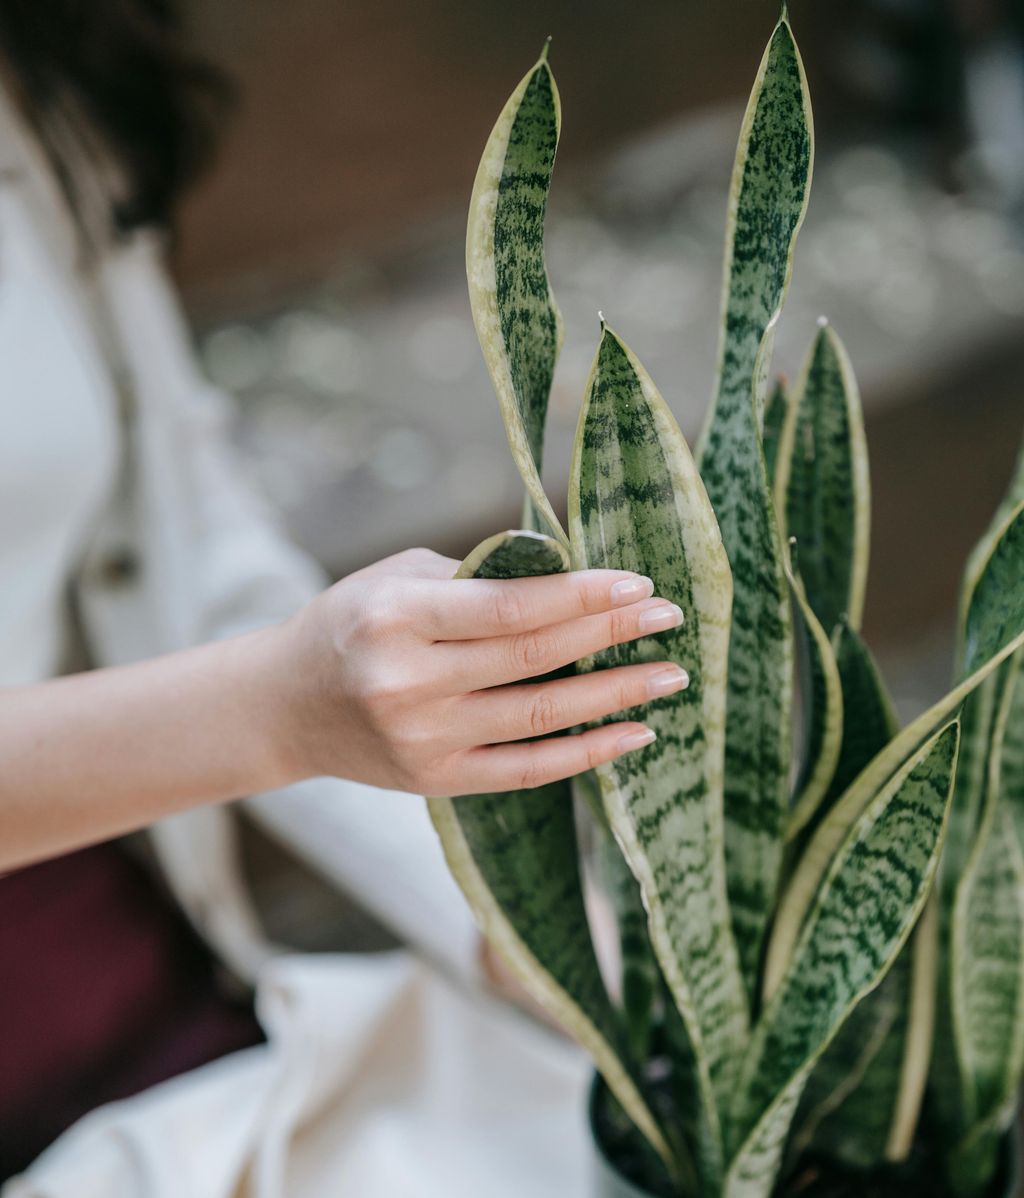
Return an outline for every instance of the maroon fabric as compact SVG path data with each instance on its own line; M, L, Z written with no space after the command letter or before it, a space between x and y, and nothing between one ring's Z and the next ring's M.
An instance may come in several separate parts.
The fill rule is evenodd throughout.
M215 963L171 900L163 894L146 869L113 844L105 844L0 877L0 1180L24 1168L49 1142L84 1113L101 1103L124 1097L262 1039L250 1002L229 1000L218 987Z

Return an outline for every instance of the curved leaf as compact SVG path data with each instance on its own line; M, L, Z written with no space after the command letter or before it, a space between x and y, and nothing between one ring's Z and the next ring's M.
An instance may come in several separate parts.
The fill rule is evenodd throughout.
M773 486L778 451L789 402L786 385L782 378L777 378L766 403L763 423L762 443L769 486Z
M957 1147L951 1155L951 1171L961 1192L972 1193L983 1188L995 1167L1000 1137L1011 1124L1024 1065L1024 859L1010 812L1001 795L1001 748L1020 675L1019 657L1000 679L1001 688L991 741L984 813L979 833L958 890L952 916L948 969L953 1033L961 1088L961 1125L970 1131L966 1144ZM978 1125L988 1129L985 1138L976 1134Z
M796 540L798 565L813 611L829 633L843 619L855 630L860 628L868 565L870 521L870 485L866 442L859 393L845 347L828 323L822 324L812 346L782 433L775 484L776 504L787 536Z
M1000 807L977 850L959 889L954 919L953 1017L960 1075L965 1084L964 1095L968 1134L949 1154L949 1171L957 1194L971 1195L983 1192L996 1167L1000 1142L1014 1120L1024 1060L1024 858L1007 811Z
M905 948L879 986L858 1004L810 1073L794 1122L794 1136L786 1154L795 1160L809 1150L858 1169L871 1169L884 1160L901 1070L910 996L911 955Z
M775 27L758 72L741 130L730 191L723 290L722 329L715 393L699 451L700 468L722 532L734 580L734 616L729 658L725 776L726 850L729 902L748 995L754 993L765 927L777 888L788 799L793 648L788 589L761 439L763 391L775 327L790 279L795 240L806 210L813 156L810 107L802 63L786 17Z
M483 931L535 999L590 1053L612 1092L664 1160L672 1159L664 1135L648 1106L626 1061L618 1020L604 987L593 948L583 900L571 790L566 782L508 794L428 799L428 805L451 871L463 891ZM527 531L503 533L484 542L461 565L459 577L506 578L563 572L569 564L565 549L556 541Z
M889 742L852 783L814 833L779 904L766 958L764 993L773 994L789 962L806 914L838 847L861 812L900 765L941 722L950 718L983 680L1024 643L1024 503L1011 514L992 550L974 588L967 618L965 680Z
M562 320L549 285L544 258L543 234L548 192L560 130L560 102L545 49L540 59L512 93L490 135L475 178L467 227L466 264L473 318L483 353L499 402L512 454L528 493L527 511L538 530L564 540L564 534L540 481L546 415L554 369L563 339Z
M714 515L679 428L642 366L609 328L603 329L575 441L569 509L573 557L577 568L633 569L652 577L657 593L678 603L686 616L682 626L658 637L611 647L580 668L602 668L670 657L684 665L691 677L688 689L646 705L641 717L659 736L650 747L598 769L608 821L643 892L654 950L694 1049L704 1129L702 1153L706 1186L721 1157L718 1113L730 1094L732 1066L747 1037L746 1001L726 903L723 851L722 799L725 681L731 591L730 574Z
M815 816L829 790L839 760L844 728L844 704L841 679L831 642L811 607L801 577L795 577L787 567L794 603L797 658L804 731L801 769L797 783L795 801L786 826L786 841L797 835Z
M880 983L910 934L926 900L937 865L953 778L959 729L955 720L930 739L888 782L861 813L831 865L781 985L754 1032L739 1087L734 1128L738 1149L728 1171L725 1198L766 1198L770 1194L794 1110L812 1068L857 1004Z
M835 772L823 806L827 811L867 764L884 748L897 732L899 724L886 687L870 651L860 635L845 622L841 622L834 631L832 641L843 692L844 720L841 748Z

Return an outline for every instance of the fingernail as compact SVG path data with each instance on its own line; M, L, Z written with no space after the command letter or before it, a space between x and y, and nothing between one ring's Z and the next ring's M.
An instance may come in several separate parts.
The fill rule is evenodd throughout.
M614 584L611 589L611 599L614 606L625 605L653 596L654 588L652 579L642 576L635 579L624 579Z
M680 626L683 621L683 613L680 607L674 604L662 604L655 607L650 608L641 613L639 619L639 628L642 633L648 633L666 630Z
M620 753L632 752L651 744L656 738L656 734L651 728L646 728L641 731L630 733L621 737L618 743L618 749Z
M686 688L690 681L688 673L680 667L674 666L655 672L647 679L647 693L652 698L665 696Z

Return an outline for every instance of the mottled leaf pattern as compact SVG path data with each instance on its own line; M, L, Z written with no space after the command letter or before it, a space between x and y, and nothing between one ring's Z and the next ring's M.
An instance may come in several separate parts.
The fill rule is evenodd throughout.
M785 382L781 379L777 379L769 396L765 409L763 424L762 443L769 486L773 487L778 450L789 402Z
M641 366L613 332L605 328L593 366L575 443L569 504L572 550L576 566L630 569L651 576L657 593L679 604L686 616L682 627L657 637L610 648L582 666L595 669L667 657L685 665L691 677L688 689L645 706L642 719L659 734L655 744L599 769L608 820L642 889L649 914L651 941L695 1052L702 1110L710 1135L717 1140L717 1113L729 1096L732 1068L746 1037L746 1003L726 905L722 823L722 771L725 683L731 587L728 565L710 504L677 424Z
M881 751L897 732L898 721L885 685L877 666L865 642L845 621L834 630L832 641L843 693L844 720L841 747L834 775L821 810L827 811L877 753Z
M859 394L846 350L832 328L825 323L815 338L784 427L775 484L776 503L787 535L795 540L798 565L812 608L829 635L841 620L859 630L863 608L869 548L870 492L867 452Z
M788 287L795 239L806 209L813 153L809 101L800 57L787 20L782 19L774 31L759 70L742 127L730 193L724 274L722 328L716 389L699 456L702 475L720 525L733 575L735 592L729 662L725 775L726 845L729 901L748 994L754 994L764 931L777 886L789 787L792 638L788 591L761 439L761 388L774 328Z
M995 1167L1000 1138L1012 1121L1024 1059L1024 859L1008 805L1003 804L1001 790L1001 748L1020 675L1018 659L1001 672L996 715L993 721L982 824L956 894L951 927L948 972L951 989L952 1026L961 1090L961 1126L967 1137L950 1155L950 1171L961 1194L981 1193Z
M900 765L938 725L958 711L966 698L1024 642L1024 503L1011 516L997 540L973 590L966 621L965 680L889 742L851 784L819 826L806 847L779 904L766 958L764 988L772 994L789 962L804 919L838 847L861 812Z
M564 782L532 790L506 794L429 799L429 809L451 869L484 931L537 1001L590 1052L613 1093L663 1158L670 1156L665 1139L624 1061L624 1047L618 1022L602 980L592 945L583 901L571 790ZM512 532L489 539L467 558L459 573L460 577L505 578L560 572L569 567L566 553L557 541L528 532Z
M787 841L797 835L814 817L828 791L838 763L844 726L844 710L841 680L831 641L811 607L801 577L789 575L794 604L794 624L803 726L800 773L798 777L793 808L786 827Z
M595 807L605 886L615 906L622 951L622 1009L608 997L597 965L583 904L571 783L508 795L429 800L450 864L484 928L532 994L590 1050L608 1083L620 1149L636 1162L654 1157L624 1120L631 1120L670 1169L685 1198L768 1198L805 1150L862 1170L909 1158L930 1068L948 1183L957 1198L985 1193L1024 1073L1024 686L1016 682L1024 650L1024 448L1004 503L967 564L961 595L956 686L901 733L873 657L859 635L868 560L869 478L862 414L853 372L839 337L823 323L792 394L780 380L766 401L774 338L809 192L814 146L805 77L783 3L744 117L730 192L717 383L696 466L664 402L627 346L604 327L576 437L569 502L571 547L540 484L546 413L563 330L544 266L544 220L561 115L546 52L513 93L492 132L477 174L466 238L473 316L526 493L523 531L490 539L463 564L461 576L510 578L576 567L601 566L644 572L687 616L682 628L609 650L577 665L582 671L671 657L690 671L690 689L630 712L658 732L654 745L599 769ZM791 736L794 647L805 723L794 785ZM646 1058L668 1056L669 1077L650 1091L639 1081ZM658 1193L671 1184L655 1166L646 1176Z
M880 985L857 1006L811 1072L794 1124L794 1141L787 1150L796 1157L809 1149L855 1168L869 1169L883 1162L890 1132L903 1057L910 1002L911 955L905 948Z
M522 80L506 104L490 136L475 177L467 231L466 264L474 322L500 406L512 454L526 486L530 524L561 539L564 535L540 482L545 422L553 373L563 337L561 317L550 288L545 265L543 239L547 198L560 129L560 103L545 51L537 65Z
M768 1198L795 1108L813 1066L859 1001L880 983L908 937L924 905L937 864L955 764L959 725L952 722L935 735L894 775L863 811L832 863L780 986L754 1031L738 1092L734 1132L738 1149L728 1171L725 1198Z
M660 983L660 972L648 936L648 921L639 887L609 829L605 827L598 831L598 868L603 887L615 914L619 940L621 1003L630 1045L636 1059L646 1060L651 1047L651 1035L653 1028L653 1010Z

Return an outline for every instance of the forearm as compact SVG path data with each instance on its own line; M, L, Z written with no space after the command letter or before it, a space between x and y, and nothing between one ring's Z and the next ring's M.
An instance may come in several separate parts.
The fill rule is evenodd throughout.
M267 681L281 677L279 630L271 629L122 668L95 671L24 688L0 691L0 871L133 830L180 810L286 784L297 776L282 752L280 693Z

